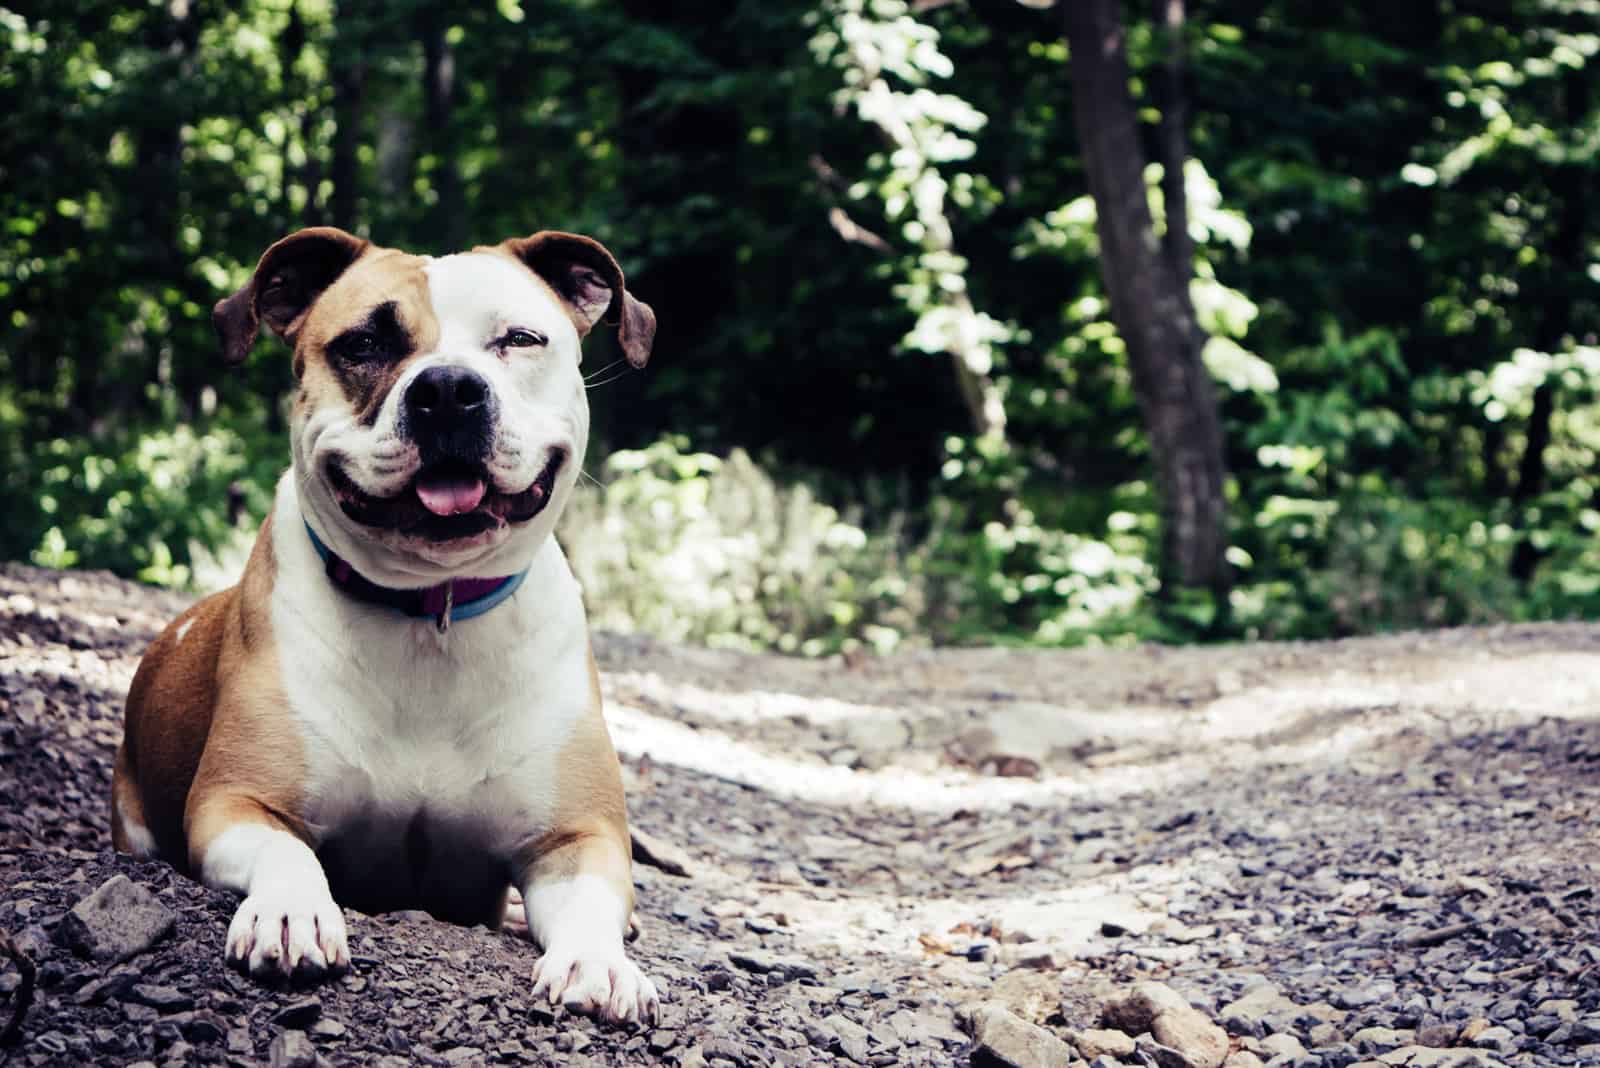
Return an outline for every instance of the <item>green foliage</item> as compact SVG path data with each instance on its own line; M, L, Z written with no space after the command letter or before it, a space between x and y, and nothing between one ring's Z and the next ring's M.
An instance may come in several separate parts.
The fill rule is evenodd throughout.
M47 1L0 16L0 486L0 556L110 569L170 584L201 584L258 521L287 452L281 400L293 381L276 342L240 371L220 367L208 312L275 238L302 225L333 222L386 243L434 253L550 226L593 233L609 244L661 321L653 364L595 391L593 455L608 455L605 493L585 491L562 529L600 623L699 640L812 653L922 641L1070 642L1329 635L1483 620L1565 618L1599 613L1600 219L1591 209L1600 167L1600 44L1591 0L1518 0L1476 9L1224 2L1191 7L1186 35L1192 156L1184 173L1196 308L1223 408L1235 590L1228 604L1160 588L1151 567L1159 537L1150 448L1096 260L1100 252L1074 125L1060 7L891 0L502 0L495 4L255 0L229 5ZM1135 100L1153 150L1168 35L1126 8ZM1158 230L1166 224L1157 166L1145 183Z
M707 454L686 452L682 439L666 439L645 449L614 452L605 463L605 491L585 488L578 493L563 518L560 534L598 626L734 648L771 648L814 655L864 644L885 652L916 627L920 584L891 533L871 539L859 526L817 500L804 484L782 488L739 450L723 460Z
M229 499L236 490L245 496L238 504L251 515L263 515L268 508L275 478L288 458L281 442L248 442L233 430L217 429L202 434L185 425L172 430L112 436L93 445L82 439L55 439L41 444L24 471L36 481L19 489L40 503L35 526L45 528L25 535L33 542L32 561L43 566L109 568L161 585L189 586L197 564L204 566L211 551L227 548L243 533L228 522Z

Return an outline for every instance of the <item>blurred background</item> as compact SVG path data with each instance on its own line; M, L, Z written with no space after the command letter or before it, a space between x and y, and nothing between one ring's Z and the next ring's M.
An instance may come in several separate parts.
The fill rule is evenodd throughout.
M662 324L650 367L630 374L607 340L590 343L594 429L586 484L560 531L600 626L728 646L818 654L929 643L1071 643L1318 637L1479 621L1600 616L1595 457L1600 444L1600 218L1597 0L1487 0L1384 6L1280 0L1078 0L507 0L441 3L304 0L82 2L0 7L0 557L206 589L234 573L284 465L289 360L281 343L263 343L242 370L223 367L208 316L213 302L243 283L264 247L301 225L336 224L383 243L436 254L549 227L586 232L607 243Z

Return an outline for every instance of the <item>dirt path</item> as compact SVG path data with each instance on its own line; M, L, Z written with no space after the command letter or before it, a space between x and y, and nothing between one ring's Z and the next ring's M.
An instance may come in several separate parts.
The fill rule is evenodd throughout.
M109 851L104 800L126 686L143 646L183 600L104 577L4 567L0 582L0 924L40 963L38 999L5 1063L389 1063L742 1064L967 1064L971 1043L958 1027L961 1005L992 998L1093 1057L1081 1033L1098 1024L1105 1000L1140 979L1161 979L1229 1031L1232 1056L1292 1065L1600 1063L1600 834L1600 626L1503 627L1325 644L1049 653L952 649L849 664L727 654L607 635L596 639L610 722L627 767L634 825L687 854L689 878L640 865L641 960L668 992L662 1027L636 1034L548 1016L526 997L534 948L510 934L454 928L414 915L353 919L355 974L313 992L263 991L221 967L221 940L234 903L153 865L115 859ZM118 967L84 960L61 945L61 916L118 871L151 890L177 920L176 933ZM1163 1063L1172 1051L1146 1036L1107 1063ZM0 963L0 1027L20 980ZM1040 1063L1068 1063L1078 1052L1046 1053Z

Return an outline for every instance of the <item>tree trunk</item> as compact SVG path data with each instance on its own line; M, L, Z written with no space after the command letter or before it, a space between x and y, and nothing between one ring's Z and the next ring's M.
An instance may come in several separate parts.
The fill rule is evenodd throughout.
M1162 70L1159 139L1163 172L1161 187L1166 219L1163 249L1177 285L1187 289L1193 269L1194 247L1189 235L1184 167L1188 157L1187 134L1187 101L1185 85L1185 0L1156 0L1158 20L1165 29L1167 54Z
M466 243L465 213L462 186L455 158L452 122L455 99L455 56L447 37L448 27L446 18L424 7L422 34L424 50L424 91L426 122L425 140L436 162L432 180L439 196L433 212L432 229L445 250L456 250Z
M333 92L333 107L336 125L330 169L332 187L329 218L332 225L348 230L356 229L359 212L359 180L358 151L360 143L367 68L359 50L353 50L353 54L334 56L331 77Z
M1226 540L1223 442L1214 387L1201 358L1201 337L1187 288L1191 266L1175 271L1156 240L1143 177L1145 161L1129 86L1119 0L1077 0L1061 5L1069 43L1073 109L1090 190L1096 204L1102 273L1114 320L1127 348L1134 387L1150 439L1163 513L1161 568L1164 588L1175 584L1226 593L1231 581L1225 558Z
M1575 280L1583 277L1585 258L1585 226L1588 204L1588 165L1569 159L1556 166L1549 182L1560 203L1556 228L1548 247L1548 274L1542 289L1548 295L1542 305L1533 343L1539 351L1552 353L1561 347L1570 328L1575 301ZM1527 506L1546 489L1545 452L1551 440L1556 397L1556 377L1551 374L1536 389L1528 425L1526 444L1518 468L1518 478L1512 494L1513 513L1519 526L1528 525ZM1564 86L1565 110L1572 129L1578 129L1588 108L1589 90L1585 69L1569 73ZM1512 577L1523 584L1531 580L1544 554L1533 542L1533 531L1526 531L1514 549L1509 568Z

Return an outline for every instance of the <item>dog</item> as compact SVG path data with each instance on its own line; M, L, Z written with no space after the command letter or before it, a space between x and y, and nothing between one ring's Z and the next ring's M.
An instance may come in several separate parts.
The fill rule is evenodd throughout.
M534 995L614 1023L657 1020L659 992L623 949L632 908L631 858L620 768L608 735L580 591L552 530L581 472L589 423L579 344L608 315L629 363L644 367L656 329L653 311L629 292L614 257L591 237L548 231L437 259L382 247L333 227L294 232L267 249L247 286L214 307L225 362L243 362L263 325L293 347L292 458L237 586L199 601L170 625L146 651L130 688L112 786L112 837L119 852L162 858L211 887L244 895L225 937L228 962L260 980L315 980L349 968L345 905L367 913L414 908L465 925L522 919L543 951L531 973Z

